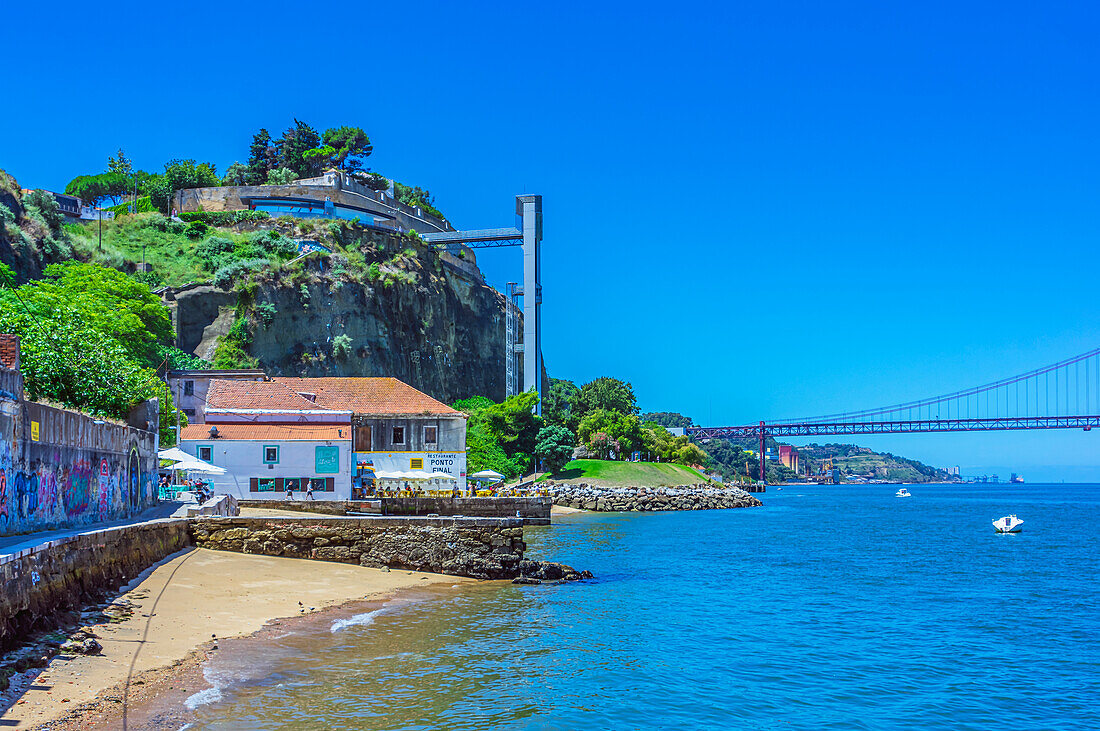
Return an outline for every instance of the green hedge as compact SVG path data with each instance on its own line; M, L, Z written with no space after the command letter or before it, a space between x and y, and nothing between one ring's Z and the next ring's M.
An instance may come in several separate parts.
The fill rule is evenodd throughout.
M214 226L227 226L246 221L258 221L270 219L272 215L265 211L240 210L236 211L203 211L182 213L178 215L180 219L187 222L199 222Z

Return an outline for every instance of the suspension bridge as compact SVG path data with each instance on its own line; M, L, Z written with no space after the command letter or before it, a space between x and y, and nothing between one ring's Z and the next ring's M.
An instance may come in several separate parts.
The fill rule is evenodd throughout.
M938 396L867 410L829 414L810 418L788 419L738 426L708 427L688 427L685 432L696 438L753 438L759 440L760 476L765 474L765 441L767 437L788 437L1055 429L1080 429L1087 431L1100 426L1100 352L1098 348L1066 360L994 382Z

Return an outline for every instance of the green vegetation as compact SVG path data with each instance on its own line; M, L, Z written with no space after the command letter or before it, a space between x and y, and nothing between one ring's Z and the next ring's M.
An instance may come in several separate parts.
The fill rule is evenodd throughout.
M0 263L0 332L13 333L21 337L22 367L28 399L47 400L99 416L124 419L137 404L148 398L162 399L161 441L165 444L174 443L174 434L167 426L176 421L170 395L156 374L179 352L169 346L172 333L168 310L147 287L119 272L87 263L49 264L44 279L15 287L13 270Z
M533 464L533 455L542 420L532 413L538 398L534 391L511 397L499 404L481 396L455 402L452 407L469 415L467 426L467 470L471 473L490 468L510 478L531 472Z
M708 479L694 468L676 464L643 462L618 462L588 459L581 459L568 462L560 473L552 477L556 481L596 483L609 487L624 487L629 486L648 487L671 486L699 483Z
M544 427L538 432L534 454L542 463L544 469L552 473L558 473L570 459L574 450L575 438L572 432L560 425L550 425Z

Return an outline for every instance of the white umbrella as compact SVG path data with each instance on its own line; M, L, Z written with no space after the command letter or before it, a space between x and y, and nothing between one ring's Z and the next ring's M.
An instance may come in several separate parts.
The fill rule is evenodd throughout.
M215 474L221 475L226 473L226 469L195 458L191 458L188 460L181 461L171 466L170 469L192 472Z
M195 459L195 457L183 451L177 447L173 447L159 452L158 455L159 459L164 460L170 460L175 462L184 461Z
M429 476L434 479L448 480L457 481L457 478L447 473L439 472L434 472Z
M484 470L469 476L474 479L485 479L500 480L504 479L504 475L492 470Z

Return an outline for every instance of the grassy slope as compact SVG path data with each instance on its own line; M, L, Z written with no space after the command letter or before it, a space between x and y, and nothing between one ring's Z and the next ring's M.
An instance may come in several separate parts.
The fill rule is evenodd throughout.
M617 486L628 486L651 487L690 484L703 482L707 479L692 468L681 465L665 463L623 462L596 460L576 460L568 463L560 474L554 475L552 479L556 481L573 483L582 482L612 487Z

